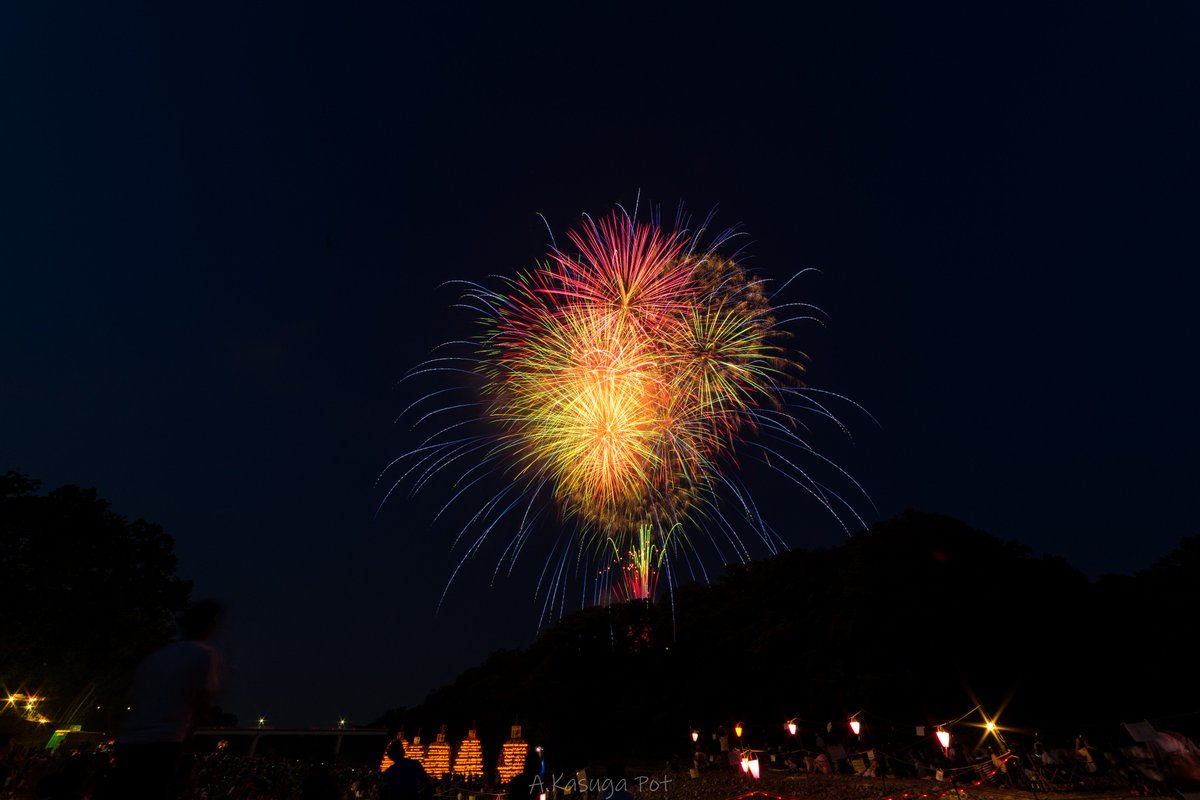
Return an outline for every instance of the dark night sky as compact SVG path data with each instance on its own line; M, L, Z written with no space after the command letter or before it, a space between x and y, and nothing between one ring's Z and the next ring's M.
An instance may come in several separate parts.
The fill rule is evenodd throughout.
M535 556L490 588L491 558L472 562L435 618L434 606L454 563L448 528L429 522L445 486L376 512L378 471L414 439L392 420L412 397L395 381L437 343L470 331L443 280L512 272L544 254L543 212L555 231L637 197L745 226L755 269L778 279L818 266L799 288L832 316L827 329L801 328L812 385L852 396L880 421L842 409L855 441L817 425L813 440L864 483L879 509L859 504L868 521L912 507L945 513L1070 561L1091 576L1146 567L1196 530L1195 298L1200 11L1188 4L956 5L918 10L859 6L779 15L737 3L718 14L685 7L674 13L596 4L535 14L493 9L283 3L266 7L29 3L0 10L0 266L0 470L19 469L46 483L94 486L123 514L159 522L175 537L181 574L232 609L221 643L231 664L228 706L246 722L261 714L278 723L366 722L387 707L414 703L499 647L526 646L536 633ZM795 547L835 544L845 536L828 515L767 486L758 499Z

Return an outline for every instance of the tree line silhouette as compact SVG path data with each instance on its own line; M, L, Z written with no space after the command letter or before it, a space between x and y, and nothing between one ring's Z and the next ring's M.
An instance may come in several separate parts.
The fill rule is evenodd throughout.
M1200 697L1191 650L1200 598L1200 537L1188 537L1149 569L1090 580L1061 557L1034 556L1027 545L990 536L948 516L909 511L862 530L837 547L792 551L744 565L731 565L711 585L685 584L655 601L586 609L564 617L525 650L501 650L431 694L417 708L386 711L375 724L431 735L448 723L454 740L474 721L487 746L498 750L514 720L522 723L528 739L556 743L558 755L578 761L689 750L689 732L746 722L749 739L763 746L783 737L783 722L795 718L809 731L863 710L880 726L899 732L952 719L978 704L1018 731L1075 735L1083 725L1102 726L1115 735L1122 721L1167 720L1172 728L1196 734ZM39 481L11 471L0 478L0 678L11 692L22 676L37 675L42 692L72 701L56 717L76 715L89 729L113 729L112 720L89 715L95 705L110 709L124 694L137 661L172 636L174 615L186 605L191 585L177 576L172 537L155 524L116 515L94 490L69 485L41 494Z
M418 708L390 710L376 722L408 731L477 720L483 737L497 746L513 719L521 719L530 738L559 745L559 754L582 764L608 758L686 753L692 745L686 733L746 722L748 743L764 746L785 741L784 722L797 717L810 733L865 710L873 736L911 736L917 726L951 721L978 705L1015 734L1073 737L1089 726L1095 738L1120 736L1122 722L1163 719L1179 730L1199 721L1200 691L1189 649L1200 604L1200 537L1183 538L1179 547L1148 570L1090 580L1060 557L1033 556L1027 545L994 537L947 516L908 511L857 534L838 547L786 552L768 559L730 567L711 585L687 584L657 601L587 609L565 617L524 651L500 651L428 696Z

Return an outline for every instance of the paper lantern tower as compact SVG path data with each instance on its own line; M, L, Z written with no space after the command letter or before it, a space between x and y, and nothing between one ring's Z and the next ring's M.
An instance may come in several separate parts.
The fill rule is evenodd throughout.
M498 765L498 775L500 783L507 783L523 771L528 749L528 744L522 737L522 730L520 725L513 724L510 739L503 744Z
M412 759L424 764L425 754L425 747L421 742L420 732L418 731L411 742L404 741L404 749L406 758Z
M469 778L482 777L483 770L482 744L478 738L476 729L472 727L468 732L467 737L461 743L454 762L453 770L455 774Z
M447 725L442 725L435 741L429 745L424 762L424 766L427 773L431 778L440 779L451 771L451 745L446 740Z

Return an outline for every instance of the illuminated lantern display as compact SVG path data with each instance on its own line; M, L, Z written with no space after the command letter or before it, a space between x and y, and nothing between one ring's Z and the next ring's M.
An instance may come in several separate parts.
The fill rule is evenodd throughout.
M434 743L429 745L424 761L424 766L427 773L432 778L439 779L451 772L451 746L446 740L446 725L442 725Z
M416 760L424 765L425 753L425 748L421 743L421 737L419 731L411 742L404 742L404 749L406 758Z
M948 750L950 739L950 733L942 729L938 729L936 732L936 736L940 744L944 750Z
M477 730L473 727L468 732L467 737L461 743L456 756L453 770L455 774L470 778L483 776L483 762L481 741L477 738Z
M512 725L510 739L503 744L498 765L498 775L500 783L507 783L524 769L525 760L528 752L528 745L525 740L521 738L522 730L520 725Z
M748 760L747 767L747 771L755 780L759 780L761 776L759 759L756 756Z
M856 718L852 718L849 722L849 725L852 731L856 736L860 734L861 728L861 724Z

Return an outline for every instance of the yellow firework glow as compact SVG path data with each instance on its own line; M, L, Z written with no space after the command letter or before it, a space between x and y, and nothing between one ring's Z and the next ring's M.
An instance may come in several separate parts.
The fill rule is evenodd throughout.
M515 295L494 298L495 315L482 362L489 415L502 426L501 445L516 461L521 475L549 481L562 508L596 531L634 533L645 527L658 530L691 513L699 495L710 490L714 461L730 449L758 403L775 401L781 362L771 338L773 321L767 301L745 270L730 260L686 252L681 236L639 226L615 215L572 235L581 255L570 258L556 252L553 262L520 281Z
M519 519L517 531L501 559L516 560L538 514L537 499L552 498L576 544L555 544L559 565L542 576L558 592L567 560L599 559L595 575L606 576L609 597L652 598L660 568L669 574L673 552L695 553L688 533L704 528L711 542L723 536L744 560L750 552L718 505L721 494L735 498L744 519L773 552L779 540L733 477L739 445L752 434L757 444L751 455L783 473L836 516L835 503L846 503L774 446L778 442L812 452L798 434L792 409L800 406L832 419L829 410L806 394L798 379L802 368L783 346L785 324L796 319L818 319L803 302L776 307L760 280L735 259L719 254L729 232L702 249L699 234L642 223L620 211L569 231L570 250L553 248L546 263L504 281L502 291L468 283L462 304L477 311L484 333L471 341L467 357L436 357L412 374L462 370L452 362L470 362L483 401L429 411L419 422L451 409L482 408L488 430L477 434L462 433L467 422L449 423L399 460L412 460L404 476L416 474L414 491L437 473L466 465L451 505L491 470L501 470L512 482L486 502L463 528L478 524L483 530L462 558L469 557L502 518ZM803 309L781 323L777 311L790 306Z

